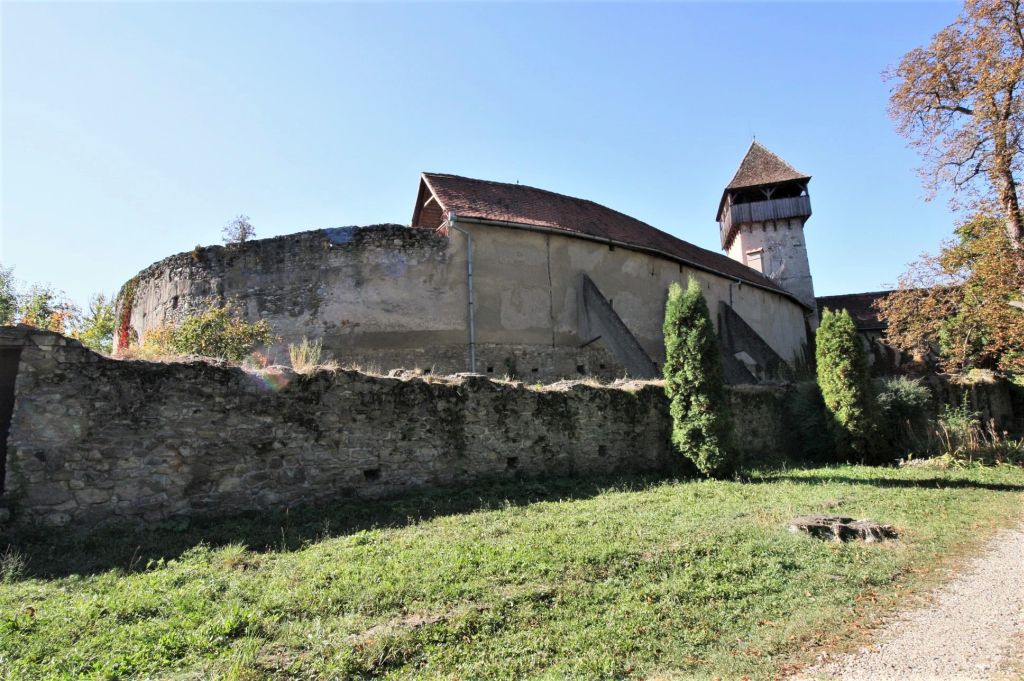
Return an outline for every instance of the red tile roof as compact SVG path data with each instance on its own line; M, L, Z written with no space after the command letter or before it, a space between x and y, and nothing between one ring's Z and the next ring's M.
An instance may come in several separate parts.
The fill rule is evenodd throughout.
M420 226L423 203L431 193L444 211L454 211L459 218L483 220L549 229L642 250L656 251L681 263L782 293L797 300L774 282L756 271L723 255L696 246L627 215L593 202L523 185L493 182L440 173L423 173L420 195L413 217L413 226Z
M811 177L796 170L785 161L755 140L752 143L729 184L724 188L719 204L716 220L721 220L727 197L730 191L757 187L791 181L809 181ZM723 244L727 240L723 235Z
M887 326L879 317L877 311L874 307L874 302L894 292L890 290L884 291L817 297L816 302L819 310L830 309L834 311L847 310L859 331L871 331L884 330Z
M756 141L753 141L733 178L727 186L726 190L754 187L796 180L809 180L810 176L799 172L778 156Z

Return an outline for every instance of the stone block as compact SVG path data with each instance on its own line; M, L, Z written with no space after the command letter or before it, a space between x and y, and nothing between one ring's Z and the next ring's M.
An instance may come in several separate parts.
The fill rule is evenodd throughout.
M112 495L111 491L107 489L90 488L78 490L73 494L79 503L86 505L105 503L111 499Z
M25 500L30 505L34 507L52 507L66 502L72 499L72 494L66 487L55 484L40 483L30 486L26 491Z

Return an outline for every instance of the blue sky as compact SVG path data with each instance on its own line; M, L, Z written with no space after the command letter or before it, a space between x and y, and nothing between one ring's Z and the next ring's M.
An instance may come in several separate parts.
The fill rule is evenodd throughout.
M259 238L319 227L388 222L409 223L421 170L527 184L598 201L707 248L717 249L716 203L753 137L814 178L810 186L814 214L806 228L816 292L823 295L878 289L894 282L906 263L950 234L954 218L942 197L925 204L915 155L896 134L886 112L888 89L880 74L906 51L925 42L960 11L956 3L502 4L266 4L140 3L70 4L4 2L2 11L2 189L0 261L25 282L49 282L82 304L93 291L115 292L124 281L154 261L200 244L219 243L222 226L240 212L250 216Z

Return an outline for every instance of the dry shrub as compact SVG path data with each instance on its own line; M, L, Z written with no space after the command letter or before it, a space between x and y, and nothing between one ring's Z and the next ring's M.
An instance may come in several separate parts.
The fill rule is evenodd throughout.
M292 369L298 374L310 374L320 371L338 371L339 365L335 360L321 361L322 349L322 340L311 341L305 336L302 340L299 344L289 344L288 350Z

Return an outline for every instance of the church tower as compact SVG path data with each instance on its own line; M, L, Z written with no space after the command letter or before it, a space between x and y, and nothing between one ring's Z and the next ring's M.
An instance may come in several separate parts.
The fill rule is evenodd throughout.
M722 249L732 258L764 274L811 308L815 310L815 299L803 228L812 212L807 188L811 177L801 173L755 140L751 145L733 178L723 192L718 211Z

